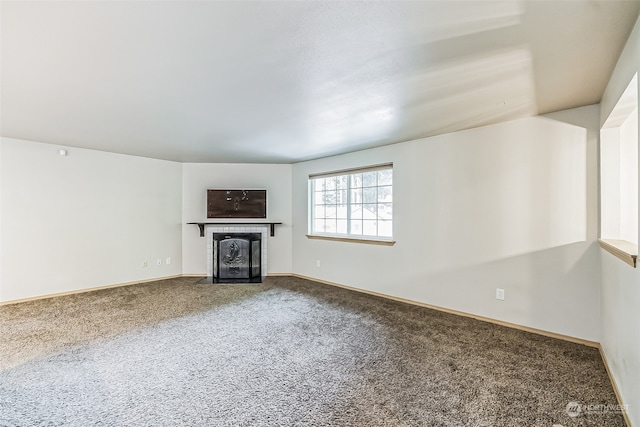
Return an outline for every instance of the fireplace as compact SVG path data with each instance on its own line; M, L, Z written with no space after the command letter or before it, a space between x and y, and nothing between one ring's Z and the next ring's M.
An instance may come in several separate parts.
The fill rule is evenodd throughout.
M262 279L262 233L234 233L230 232L220 233L212 233L213 281L220 283L260 283Z

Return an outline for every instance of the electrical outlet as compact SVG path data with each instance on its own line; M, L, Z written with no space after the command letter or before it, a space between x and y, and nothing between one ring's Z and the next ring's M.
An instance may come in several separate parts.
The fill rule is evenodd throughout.
M144 268L148 267L148 260L147 262L146 260L142 262L142 267Z
M171 258L169 257L167 257L165 261L167 265L171 264Z
M498 288L496 288L496 299L500 300L504 300L505 298L505 293L504 289Z
M157 259L157 265L162 265L162 260L161 259Z
M316 267L320 267L321 265L321 264L320 260L316 260Z

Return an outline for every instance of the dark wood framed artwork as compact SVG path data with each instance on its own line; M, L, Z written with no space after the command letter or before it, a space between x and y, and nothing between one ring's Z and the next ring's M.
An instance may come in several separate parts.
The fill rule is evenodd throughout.
M207 189L207 218L266 218L266 190L229 190Z

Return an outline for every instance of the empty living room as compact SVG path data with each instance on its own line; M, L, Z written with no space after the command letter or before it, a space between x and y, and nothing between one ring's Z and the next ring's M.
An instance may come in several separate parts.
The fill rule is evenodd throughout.
M418 1L140 0L0 0L0 426L433 426L640 427L640 275L638 271L640 0L424 0Z

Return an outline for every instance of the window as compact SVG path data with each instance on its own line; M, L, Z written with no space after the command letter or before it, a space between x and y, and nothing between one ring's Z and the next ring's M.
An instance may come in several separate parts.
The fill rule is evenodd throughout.
M366 239L371 238L385 240L390 240L393 235L393 226L392 195L393 173L392 164L386 164L367 168L313 175L309 175L310 189L310 222L309 229L311 235L320 235Z
M638 86L636 74L631 81L601 128L600 137L600 158L601 222L600 241L603 248L636 267L638 252Z

